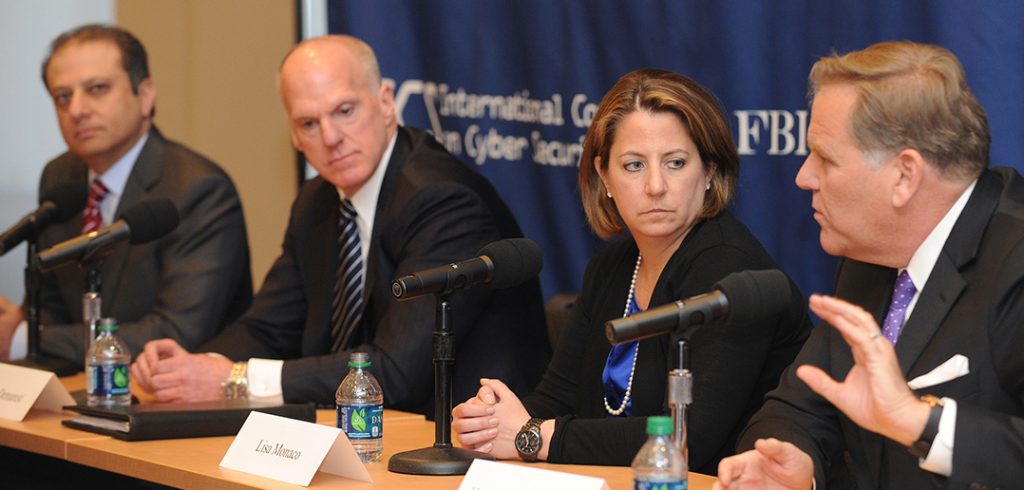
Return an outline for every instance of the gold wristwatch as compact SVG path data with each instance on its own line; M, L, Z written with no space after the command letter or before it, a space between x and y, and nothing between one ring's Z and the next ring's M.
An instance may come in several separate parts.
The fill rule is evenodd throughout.
M235 362L228 378L221 385L224 398L228 400L237 399L247 399L249 396L247 374L247 362Z

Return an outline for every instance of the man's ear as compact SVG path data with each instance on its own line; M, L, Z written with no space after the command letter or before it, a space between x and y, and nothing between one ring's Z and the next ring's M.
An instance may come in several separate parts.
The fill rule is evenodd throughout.
M391 87L382 81L379 95L380 99L381 109L383 112L385 120L389 126L396 120L393 91Z
M895 180L892 196L892 205L897 208L901 208L907 205L920 190L925 175L927 163L922 155L916 149L903 149L890 160Z
M140 101L140 109L141 113L144 118L149 118L152 113L155 102L156 90L155 83L152 78L147 78L140 82L136 89L137 95Z

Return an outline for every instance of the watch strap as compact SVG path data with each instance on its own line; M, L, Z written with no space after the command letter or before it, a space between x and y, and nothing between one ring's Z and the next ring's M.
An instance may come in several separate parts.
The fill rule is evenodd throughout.
M912 455L920 459L926 458L939 431L939 424L944 407L942 399L931 395L925 395L920 398L930 406L929 416L925 426L918 440L907 448Z
M228 378L222 384L222 390L225 399L245 399L249 397L248 388L247 370L248 362L234 362Z
M540 427L543 419L534 417L529 419L520 430L516 438L515 445L520 457L523 461L532 462L538 460L537 456L543 444ZM529 441L525 446L522 441Z

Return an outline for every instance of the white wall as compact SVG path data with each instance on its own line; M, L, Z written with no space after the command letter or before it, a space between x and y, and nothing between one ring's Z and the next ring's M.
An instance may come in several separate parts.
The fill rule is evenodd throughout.
M45 163L66 149L58 128L53 108L40 78L41 63L47 52L50 41L62 32L85 23L113 23L115 16L114 0L0 0L0 71L0 229L5 229L36 207L38 178ZM20 303L23 296L23 271L25 263L25 246L21 245L0 258L0 294Z

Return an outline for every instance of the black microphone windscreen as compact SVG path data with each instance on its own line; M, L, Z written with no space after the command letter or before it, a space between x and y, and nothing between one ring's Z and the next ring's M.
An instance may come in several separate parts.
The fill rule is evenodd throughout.
M490 284L492 288L505 288L517 285L537 275L543 266L543 255L538 245L531 240L524 238L512 238L493 242L485 246L479 251L478 256L488 256L493 263L493 278Z
M171 200L164 198L153 198L141 201L124 212L121 216L128 226L131 234L129 240L130 244L142 244L162 237L172 231L179 224L179 215L176 207Z
M729 313L728 322L732 324L745 324L758 319L775 315L788 305L791 294L791 287L787 276L781 271L777 269L754 271L744 271L733 273L724 278L715 285L716 289L721 290L726 297L729 307Z
M47 202L52 202L56 207L57 214L53 222L56 223L65 222L83 211L86 204L87 194L85 186L81 183L66 182L42 191L39 198L40 205L44 205Z

